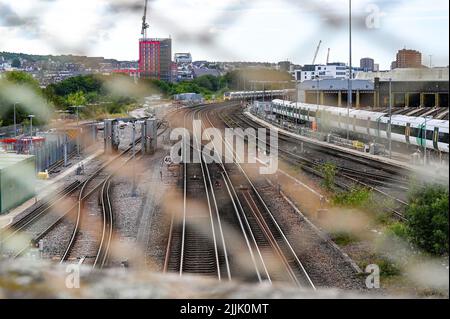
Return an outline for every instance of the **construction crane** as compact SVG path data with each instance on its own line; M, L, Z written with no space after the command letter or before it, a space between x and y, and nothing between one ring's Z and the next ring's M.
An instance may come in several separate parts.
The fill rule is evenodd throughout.
M147 30L149 27L149 25L146 20L147 18L147 14L148 0L145 0L144 13L142 20L142 27L141 34L142 34L144 39L147 38Z
M327 66L329 62L330 52L330 48L328 48L327 58L326 61Z
M318 54L322 41L321 39L319 42L316 50L315 53L312 64L313 65L315 64Z

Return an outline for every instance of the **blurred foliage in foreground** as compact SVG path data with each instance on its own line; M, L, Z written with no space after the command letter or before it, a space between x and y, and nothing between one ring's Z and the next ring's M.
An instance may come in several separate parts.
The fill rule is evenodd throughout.
M16 123L23 123L28 121L28 115L33 114L35 117L33 121L36 125L42 124L46 122L52 114L53 108L45 102L44 95L37 81L28 73L16 71L4 73L0 81L0 125L12 125L14 122L14 107L15 105Z
M421 248L430 253L438 255L448 254L449 250L449 191L446 186L429 184L424 187L412 189L409 195L409 206L406 212L408 220L406 223L406 229L404 233L411 242Z
M13 107L15 100L4 96L14 97L20 93L25 86L41 99L40 113L34 112L36 106L32 99L27 103L17 104L17 123L23 123L28 114L35 114L37 123L45 123L49 119L54 107L59 110L74 112L73 106L81 105L85 107L80 110L82 118L104 118L113 114L120 115L125 114L132 109L143 103L144 97L154 94L159 94L166 98L172 98L174 94L187 93L200 93L208 100L215 98L221 98L226 91L252 90L264 90L288 88L294 87L289 73L270 69L243 69L230 72L222 76L217 77L210 75L201 76L191 81L185 81L178 83L173 83L156 80L133 79L127 75L120 74L104 75L88 75L72 77L40 89L38 82L30 75L21 71L6 72L0 83L0 125L11 125L13 121ZM1 83L16 85L19 91L12 93L2 89Z
M388 228L388 232L409 242L429 253L436 255L443 255L449 253L449 191L447 186L431 184L419 187L413 187L409 194L409 205L404 213L408 221L392 223ZM356 208L375 213L380 213L383 208L386 209L386 205L382 204L375 198L370 190L365 188L354 188L349 191L336 193L332 199L332 203L338 206Z

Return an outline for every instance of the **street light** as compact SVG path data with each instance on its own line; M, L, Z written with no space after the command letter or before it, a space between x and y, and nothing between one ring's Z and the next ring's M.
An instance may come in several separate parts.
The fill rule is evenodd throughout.
M132 124L132 159L133 167L132 165L133 176L132 195L132 197L136 197L137 196L136 189L136 179L135 160L135 141L136 127L136 123L133 119Z
M14 137L17 137L17 130L16 125L17 127L16 120L16 105L21 103L15 102L14 105L13 109L14 107Z
M28 114L28 116L30 120L30 148L29 152L31 153L33 145L33 130L32 121L35 116L35 115L30 114L29 116Z
M77 156L80 156L79 133L79 109L84 107L86 106L77 105L79 106L71 106L69 107L76 108L77 124L77 128L78 132L77 137Z
M389 78L389 123L388 127L389 133L388 139L389 143L389 158L392 158L392 139L391 135L392 131L392 91L392 78Z
M317 114L319 114L319 106L320 100L319 95L320 97L319 86L319 79L320 79L319 75L316 75L315 77L317 81L316 88L316 98L317 110ZM319 116L317 116L316 118L317 126L317 130L319 126Z
M349 69L348 88L347 109L347 141L349 138L349 122L350 116L349 111L352 106L352 4L351 0L349 0Z

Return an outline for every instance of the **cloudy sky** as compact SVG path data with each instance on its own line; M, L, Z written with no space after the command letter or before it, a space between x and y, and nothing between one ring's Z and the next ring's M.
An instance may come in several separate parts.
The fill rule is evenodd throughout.
M205 59L215 61L265 61L274 62L287 59L300 64L311 63L318 40L324 41L316 62L325 63L328 48L331 49L330 60L348 62L348 0L150 0L148 17L150 25L149 37L173 37L173 52L191 52L195 60ZM136 61L144 0L0 0L0 51L8 51L38 54L80 54ZM420 50L423 54L423 63L429 66L431 54L433 65L449 65L449 5L447 0L353 0L354 23L353 58L357 65L361 57L371 56L384 68L388 68L397 50L405 47Z

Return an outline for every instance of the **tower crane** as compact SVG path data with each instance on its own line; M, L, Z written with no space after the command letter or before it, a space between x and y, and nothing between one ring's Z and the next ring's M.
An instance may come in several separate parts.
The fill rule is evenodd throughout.
M317 58L320 47L322 43L322 40L320 40L316 49L312 64L313 65L314 65Z
M327 58L326 61L327 66L329 62L330 52L330 48L328 48Z
M147 38L147 30L149 27L149 25L146 20L147 20L147 14L148 0L145 0L144 13L142 20L142 28L141 33L143 36L143 38Z

